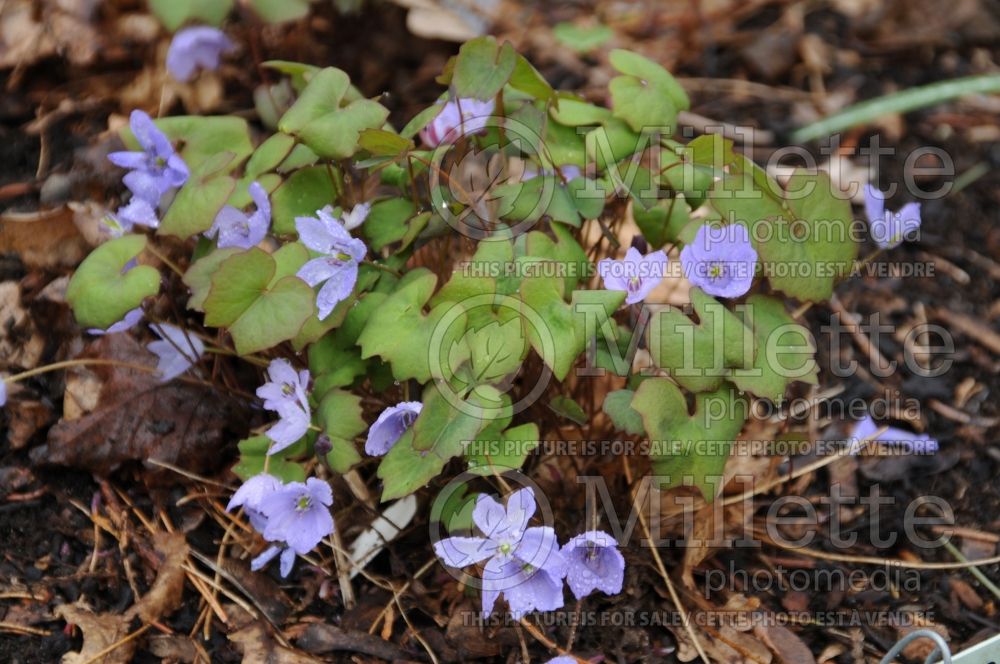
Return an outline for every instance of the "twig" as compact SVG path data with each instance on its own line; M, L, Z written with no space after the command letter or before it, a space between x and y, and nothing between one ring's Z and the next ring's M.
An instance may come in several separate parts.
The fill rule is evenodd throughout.
M764 493L780 485L806 474L816 471L849 455L858 453L873 442L886 431L888 427L883 426L870 436L862 440L855 446L851 446L839 453L825 457L766 483L759 487L751 489L740 494L726 498L722 501L722 505L726 506L744 501L748 498Z
M943 563L916 561L911 561L874 556L867 556L831 553L809 549L775 541L764 533L756 532L763 540L774 546L800 554L808 557L832 561L923 570L945 570L968 569L975 567L1000 563L1000 556L993 557L958 563Z
M1000 589L974 565L968 568L969 572L998 599L1000 599ZM945 541L944 546L953 557L960 562L965 563L971 563L951 542Z
M653 545L650 549L657 568L666 585L672 601L682 619L683 625L687 633L700 657L705 664L711 663L691 623L689 615L680 600L667 571L657 548ZM640 507L637 512L641 526L648 541L652 541L652 537L644 515L644 510ZM621 456L628 485L632 486L632 471L627 456ZM648 496L651 501L654 497L647 491Z
M89 659L83 664L93 664L99 661L106 655L110 653L145 633L152 625L151 623L145 625L116 642L110 645Z
M4 631L44 637L50 636L51 632L37 628L19 625L12 623L4 622L0 622L0 631Z

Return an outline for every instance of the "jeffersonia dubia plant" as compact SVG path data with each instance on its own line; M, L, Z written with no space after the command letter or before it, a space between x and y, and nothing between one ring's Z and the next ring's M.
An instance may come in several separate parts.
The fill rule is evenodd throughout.
M440 77L449 88L440 100L397 131L380 102L364 97L338 68L277 61L264 65L287 78L297 98L275 118L276 130L255 143L245 118L173 116L154 120L137 110L122 137L129 150L115 154L133 198L111 221L120 236L96 248L75 273L66 295L82 325L110 332L131 324L148 299L159 296L163 276L149 264L180 242L191 254L180 260L190 316L156 327L164 338L153 343L165 381L189 371L204 352L235 353L267 369L256 395L276 419L239 443L241 487L229 508L242 507L269 546L254 567L280 555L282 571L333 531L329 486L306 473L318 453L325 473L358 473L363 450L377 468L383 501L395 500L463 470L485 478L525 466L536 443L559 426L537 421L538 412L553 412L586 428L605 422L621 435L649 439L653 470L674 484L692 483L712 500L732 442L743 428L751 396L780 402L793 381L816 382L813 340L789 313L793 305L829 299L838 279L849 274L859 249L848 231L853 212L822 173L797 170L783 187L716 134L682 144L672 137L678 114L689 106L685 92L663 67L632 52L612 50L608 107L554 89L509 45L484 36L466 43ZM576 596L620 590L625 562L609 535L590 529L560 547L551 527L527 525L535 506L530 494L514 493L504 507L484 494L474 500L479 538L454 535L435 545L443 561L454 566L483 565L483 611L490 612L501 594L515 613L562 607L564 580ZM658 286L684 273L690 282L690 308L661 305ZM606 417L584 410L598 373ZM872 217L909 230L909 209L897 221L869 204ZM652 366L636 366L634 349L645 349ZM182 333L199 325L224 332ZM692 443L721 440L707 452ZM566 381L574 367L585 368L578 380ZM227 339L220 349L202 339ZM550 409L531 409L542 398Z

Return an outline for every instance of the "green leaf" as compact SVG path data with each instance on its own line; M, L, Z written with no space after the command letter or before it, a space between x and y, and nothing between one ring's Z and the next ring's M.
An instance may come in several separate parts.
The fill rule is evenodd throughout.
M679 309L671 307L653 313L649 325L649 350L655 365L665 370L682 386L694 392L703 392L717 389L732 367L747 367L753 360L754 341L750 329L721 303L697 288L691 288L690 293L693 311L699 322L695 322Z
M238 167L254 151L249 128L246 119L230 116L171 116L156 120L155 123L174 144L182 144L180 154L192 173L206 175L214 173L206 167L213 162L219 164L220 155L229 154L228 159L214 170L228 172ZM139 149L138 143L127 127L121 134L129 149Z
M564 45L579 53L587 53L597 48L612 39L614 35L614 31L611 27L601 24L589 26L579 26L564 21L553 26L553 36Z
M412 118L403 128L400 132L400 136L408 139L412 139L440 113L446 103L439 102L424 109Z
M656 474L670 477L664 484L671 487L692 484L699 488L707 501L712 502L717 490L721 488L721 477L734 440L739 434L746 419L746 403L731 386L725 385L715 392L695 394L695 411L690 414L683 392L668 378L650 378L640 384L630 406L641 415L644 428L649 438L650 452Z
M347 346L343 344L336 334L327 334L320 340L309 345L308 350L309 369L314 378L313 394L324 395L330 388L350 386L357 377L365 374L368 363L360 358L360 352L351 344Z
M441 473L446 463L451 459L461 454L466 443L476 438L487 424L486 418L475 415L475 410L480 404L479 397L474 394L466 403L468 407L460 409L453 406L433 383L425 389L422 411L411 428L406 432L383 459L376 474L384 483L382 497L383 502L413 493Z
M808 329L796 323L786 311L782 301L773 297L757 294L747 299L746 306L740 309L745 324L753 330L757 345L755 362L751 368L744 370L734 370L731 380L740 389L776 402L782 401L788 385L797 380L813 384L818 383L818 367L815 359L815 348L811 334Z
M332 159L345 159L354 155L360 148L359 141L361 132L381 127L387 120L390 111L379 103L365 99L352 102L338 111L329 113L308 123L299 133L301 140L320 156Z
M450 378L447 364L448 354L454 343L465 331L466 317L463 309L452 310L462 305L444 302L436 306L426 315L422 309L433 293L437 280L435 275L422 267L409 271L397 285L395 290L370 317L357 342L362 349L362 359L377 355L392 365L392 373L398 381L414 378L423 383L434 377ZM430 361L432 345L442 363L432 368ZM449 321L441 323L447 314Z
M567 304L563 299L561 281L555 277L533 277L524 279L521 288L521 297L532 314L525 313L526 321L525 327L531 345L551 369L558 380L564 380L589 339L597 334L597 330L608 323L612 314L624 301L625 293L618 291L594 290L573 291L571 304Z
M302 465L287 459L285 455L286 450L270 456L266 454L272 443L268 436L262 435L242 440L238 444L240 454L239 461L232 469L234 473L244 481L265 472L265 463L267 473L285 482L305 482L305 471Z
M306 16L309 11L309 0L250 0L251 5L256 13L266 23L278 23L295 20Z
M204 311L204 302L208 295L211 288L211 281L214 274L222 262L234 255L241 252L240 248L233 247L215 250L194 262L183 276L183 281L191 291L191 295L188 301L188 308L199 311Z
M298 100L279 121L279 129L286 133L298 135L303 142L319 156L334 159L344 159L353 155L359 148L358 142L362 130L382 128L388 116L388 110L378 103L365 99L356 99L342 106L351 96L350 80L345 72L332 67L327 67L313 74Z
M669 72L654 62L638 54L616 48L609 55L610 64L624 75L613 78L609 85L613 106L613 115L627 122L634 131L640 131L645 127L676 127L677 112L688 109L690 104L686 93Z
M279 133L271 136L258 146L247 162L245 168L245 178L252 180L265 173L273 171L288 157L295 145L295 140L286 134Z
M220 264L212 279L212 287L204 303L206 324L215 327L228 326L238 353L243 355L272 347L295 336L308 318L314 314L314 292L306 283L294 276L287 276L271 284L276 271L276 263L272 257L257 247L230 257Z
M528 260L532 258L539 258L560 263L555 274L564 274L565 292L570 290L583 279L588 278L591 273L591 265L586 253L568 228L553 224L551 230L557 241L552 241L549 236L539 231L533 231L528 233L525 241L526 257L521 260Z
M761 169L744 157L738 155L739 168L717 182L712 192L711 203L725 221L741 223L747 226L764 271L774 288L800 300L821 301L831 298L836 277L848 275L857 252L857 243L852 240L850 229L853 218L849 202L835 195L828 175L797 170L787 184L790 193L786 199L778 185Z
M315 216L317 211L336 199L336 191L330 173L325 167L317 166L300 169L293 173L274 193L271 198L273 225L273 232L277 234L295 234L295 216Z
M455 340L450 350L449 364L454 370L460 362L455 361L456 354L459 358L467 357L469 364L467 374L468 382L472 385L494 382L518 370L529 349L522 327L522 321L511 308L501 307L498 314L506 314L507 320L502 320L496 315L490 315L490 321L484 325L474 327L470 325L461 341ZM489 311L488 305L481 308ZM471 317L473 312L466 312Z
M733 149L734 145L733 141L718 134L713 133L700 136L695 138L686 146L685 155L692 163L711 167L714 171L721 172L727 167L737 165L737 158Z
M281 132L293 134L300 132L311 122L340 109L340 104L350 85L349 76L342 70L332 67L327 67L312 74L306 86L295 103L284 115L279 122Z
M552 117L556 122L569 127L601 125L613 115L609 109L575 98L560 97L558 107L552 106L549 111Z
M361 398L343 390L333 389L324 394L317 411L317 422L329 438L333 448L327 457L330 467L336 472L344 474L360 461L361 457L353 440L368 428L362 416Z
M156 295L160 287L160 273L149 265L139 265L123 273L126 264L144 250L147 241L145 235L124 235L100 245L87 256L77 269L70 281L66 293L66 299L73 309L77 321L84 326L104 329L121 320L127 312L140 306L145 298Z
M471 97L482 100L492 99L508 83L518 64L518 55L508 41L499 47L496 39L490 35L473 39L462 45L456 60L452 80L452 84L458 97Z
M171 235L184 239L210 229L218 213L227 202L236 187L236 181L230 176L220 176L203 180L193 177L180 189L162 220L157 231L157 235Z
M690 222L690 212L688 206L676 198L660 200L647 210L640 205L635 205L632 210L633 216L643 235L652 249L658 249L670 242L676 242L682 229Z
M540 442L538 426L533 422L510 428L495 437L484 432L468 445L465 451L465 457L468 464L468 471L477 475L490 476L521 468L530 452L536 448Z
M290 77L293 88L298 92L304 90L308 83L321 68L317 66L292 61L280 60L269 60L263 62L262 66L272 69L280 73Z
M359 146L373 155L388 156L396 156L415 148L413 141L393 132L382 129L370 128L362 131L359 137Z
M168 31L174 32L189 20L214 26L220 26L233 6L233 0L149 0L149 8Z
M555 97L555 93L552 87L527 59L518 54L516 65L509 82L512 87L526 93L539 100L547 102Z
M579 404L570 397L563 395L557 395L550 400L548 407L558 415L579 425L585 425L589 419L587 414Z
M603 411L608 415L617 430L632 435L642 435L645 431L641 415L632 406L632 401L636 392L628 389L623 389L609 392L605 397L602 407Z
M369 246L375 251L379 251L384 247L400 240L405 236L409 227L408 222L415 212L415 207L412 201L406 198L396 197L374 203L366 220L361 229L369 242Z

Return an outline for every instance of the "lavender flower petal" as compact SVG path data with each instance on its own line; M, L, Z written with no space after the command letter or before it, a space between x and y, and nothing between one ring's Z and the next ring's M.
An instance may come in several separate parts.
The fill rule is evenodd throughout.
M151 324L151 328L162 340L150 342L146 347L158 357L157 371L161 374L160 381L167 382L187 371L201 356L204 352L204 345L198 337L188 334L182 329L173 325L165 324Z
M419 402L403 402L385 409L371 426L365 444L365 452L372 456L381 456L387 453L413 423L421 411L423 403Z
M752 285L757 263L757 254L751 243L747 229L739 224L731 224L720 228L703 225L698 231L693 241L682 249L680 256L685 275L692 285L699 287L710 295L728 298L735 298L744 295Z
M612 595L620 593L623 582L625 562L622 555L617 548L617 543L612 536L602 531L588 531L571 539L562 549L562 556L566 562L567 572L566 581L574 595L579 600L596 590Z
M126 313L122 319L114 323L105 329L95 328L87 329L88 333L97 336L119 333L132 328L142 319L143 313L142 307L140 306Z
M460 537L456 536L443 539L434 543L434 549L437 556L442 559L445 565L456 568L461 568L478 563L496 554L497 544L489 539L477 537Z
M623 260L603 259L598 264L598 274L602 277L605 289L623 291L627 293L625 303L632 304L643 301L660 282L665 275L668 262L666 254L662 251L655 251L644 257L633 247L629 247Z
M209 70L217 70L222 53L233 50L233 42L220 30L207 26L197 26L180 30L174 35L169 48L166 60L167 69L176 80L183 82L191 80L198 68Z

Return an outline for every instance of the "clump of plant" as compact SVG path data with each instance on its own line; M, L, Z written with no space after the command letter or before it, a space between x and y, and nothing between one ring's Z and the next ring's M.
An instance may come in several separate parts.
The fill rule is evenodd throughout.
M584 426L603 411L623 436L648 439L653 470L670 484L694 484L710 502L752 397L781 402L792 381L816 382L817 372L811 335L790 314L792 307L829 298L838 279L849 273L859 249L849 230L853 211L821 172L795 171L783 187L716 134L683 143L674 137L678 114L690 104L679 83L660 65L630 51L612 50L607 108L552 88L531 64L507 45L486 36L466 43L441 74L442 98L398 129L387 123L388 109L360 93L341 69L270 61L265 66L286 76L296 95L271 132L257 142L240 116L152 118L137 110L121 136L129 150L112 154L131 196L108 220L114 237L96 249L77 270L66 293L80 323L99 332L120 332L138 323L165 276L150 265L168 237L189 253L177 268L188 291L187 316L152 326L162 340L152 343L164 381L196 368L204 352L231 352L265 369L255 394L274 422L239 444L238 474L245 482L232 500L267 542L253 567L279 557L282 573L334 531L331 488L307 469L347 475L366 455L376 457L382 501L398 499L463 472L490 477L518 470L545 435L543 413L553 411ZM470 496L477 535L460 531L434 545L450 567L482 566L483 611L488 614L501 593L515 614L561 607L564 579L576 595L620 591L624 562L610 535L589 529L560 546L551 525L529 526L535 507L533 493L522 489L502 504L487 495ZM184 76L217 62L229 41L206 33L188 36L171 58ZM665 279L683 276L690 282L690 308L659 306L656 289ZM591 410L589 399L597 373L614 386ZM879 223L910 229L890 213Z

